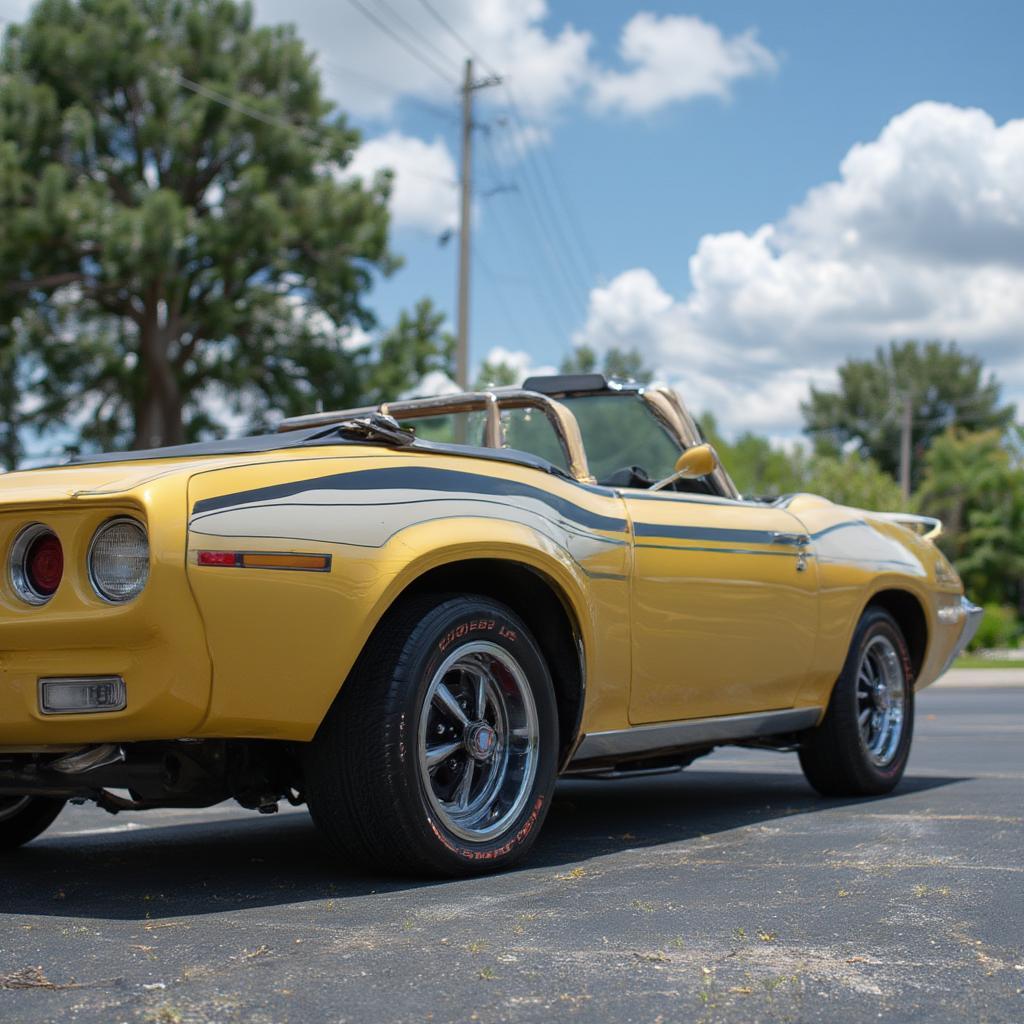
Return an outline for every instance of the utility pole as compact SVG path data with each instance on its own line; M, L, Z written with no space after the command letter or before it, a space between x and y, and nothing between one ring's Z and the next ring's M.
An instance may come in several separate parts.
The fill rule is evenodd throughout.
M462 91L462 135L460 184L461 198L459 244L457 319L456 383L461 390L469 390L469 342L470 264L472 226L472 150L474 123L473 118L473 95L476 90L500 84L501 78L495 75L475 82L473 75L473 61L466 58Z
M908 392L904 398L904 403L901 427L900 452L900 484L904 500L909 499L911 492L911 469L912 437L914 405L912 395Z

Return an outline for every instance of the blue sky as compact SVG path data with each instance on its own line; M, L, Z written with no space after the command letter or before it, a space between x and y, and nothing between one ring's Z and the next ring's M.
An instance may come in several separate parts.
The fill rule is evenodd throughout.
M864 355L892 336L955 337L998 369L1013 399L1024 395L1024 307L1013 298L1021 263L1002 251L1018 242L1024 256L1024 179L992 168L1024 153L1007 123L1024 116L1024 77L1018 43L1024 36L1024 5L1017 3L693 3L482 3L436 0L434 7L522 95L533 79L514 33L534 33L537 51L549 44L548 64L573 64L554 45L568 33L586 36L584 83L527 104L523 119L543 137L526 161L510 142L504 89L481 91L476 171L479 185L473 285L472 354L475 362L499 346L535 366L556 363L577 339L597 345L633 344L698 407L714 407L731 431L749 427L787 438L799 430L798 403L810 383L828 384L843 358ZM321 39L329 85L370 139L409 135L456 156L458 140L452 92L355 9L308 0L287 6L309 38ZM438 228L397 217L394 241L407 266L375 290L383 322L425 293L454 308L455 244L437 245ZM697 30L692 52L681 34L678 56L654 69L646 98L601 104L593 80L643 70L625 40L631 24L642 19L666 40L678 28ZM409 24L425 32L415 43L455 72L461 50L417 0L394 0L376 12L401 33ZM686 69L706 59L699 29L715 32L724 50L750 39L754 50L706 82L686 81ZM375 77L425 74L425 80L394 89L393 102L375 111L351 76L368 48ZM875 219L894 224L893 235L852 252L821 252L830 232L857 233ZM748 250L762 225L772 225L767 266L757 253L730 253L732 231ZM830 210L808 211L809 195L828 182L841 183ZM859 172L841 171L842 160L860 143L878 150ZM958 212L991 190L1009 193L1004 209ZM932 248L920 239L922 220L941 224L946 218L950 235ZM973 280L968 298L949 303L951 277ZM446 185L424 177L418 183L441 209ZM697 268L705 284L695 291L690 269L703 239L712 241ZM934 181L920 188L915 153L931 163ZM287 9L276 0L260 0L261 17L273 19ZM565 197L573 210L573 223L550 224ZM413 160L409 174L437 170L429 160ZM484 190L513 183L520 191L484 197ZM838 275L840 296L830 295L822 277ZM1017 225L1010 240L994 238L998 225ZM1007 307L1000 318L982 314L979 305ZM963 266L959 249L974 253Z
M442 21L503 75L519 107L520 121L509 121L508 89L480 91L471 341L474 364L498 348L524 369L555 364L578 342L636 347L698 409L713 408L728 432L754 428L782 440L799 434L799 402L811 384L829 385L841 361L905 336L955 338L997 370L1011 400L1024 401L1024 33L1024 5L1019 2L732 2L675 4L546 0L254 0L263 22L291 21L319 54L329 92L365 134L351 172L367 176L383 165L396 168L393 247L406 259L404 268L376 285L372 301L384 326L423 295L454 311L456 239L441 247L437 236L454 225L458 143L456 80L465 51ZM23 17L28 0L0 0L0 16ZM406 41L398 45L359 6ZM506 184L518 191L485 194Z

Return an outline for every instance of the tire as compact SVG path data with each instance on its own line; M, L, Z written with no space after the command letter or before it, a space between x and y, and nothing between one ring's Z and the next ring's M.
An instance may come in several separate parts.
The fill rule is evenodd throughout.
M63 808L65 801L61 799L38 797L15 797L0 797L0 851L14 849L34 839L49 827Z
M372 637L308 749L305 764L306 793L312 817L337 853L376 872L453 877L506 869L524 856L536 840L549 806L557 769L558 723L552 679L539 649L523 622L506 606L483 596L422 595L403 602L386 616Z
M822 724L805 734L799 752L800 764L809 783L824 796L868 796L888 793L900 782L906 766L912 741L914 713L913 668L905 638L892 616L880 607L868 607L857 626L844 667L836 683Z

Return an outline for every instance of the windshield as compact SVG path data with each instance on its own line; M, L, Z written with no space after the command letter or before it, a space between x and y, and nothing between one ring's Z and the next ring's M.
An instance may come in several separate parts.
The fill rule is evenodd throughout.
M641 467L652 481L671 475L680 451L678 446L641 397L633 393L571 396L559 400L574 414L578 423L591 472L599 482L608 481L617 471L630 467Z

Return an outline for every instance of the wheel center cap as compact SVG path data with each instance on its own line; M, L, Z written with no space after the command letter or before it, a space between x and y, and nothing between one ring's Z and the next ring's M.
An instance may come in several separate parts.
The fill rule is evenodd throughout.
M877 684L874 688L873 697L876 708L882 711L888 710L890 703L890 698L888 688L882 684Z
M472 724L466 732L465 745L471 756L480 761L486 760L492 756L497 744L497 735L494 729L488 723L481 721Z

